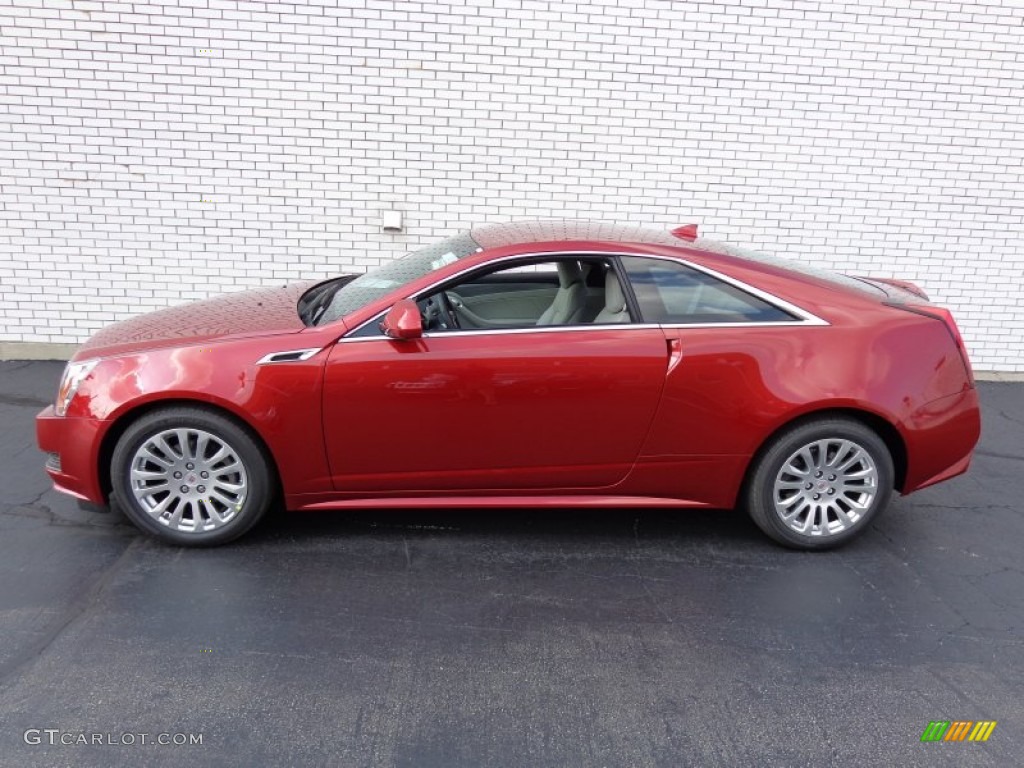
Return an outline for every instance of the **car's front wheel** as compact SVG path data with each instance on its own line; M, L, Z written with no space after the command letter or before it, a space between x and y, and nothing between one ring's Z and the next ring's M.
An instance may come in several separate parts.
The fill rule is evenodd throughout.
M786 546L810 550L828 549L845 543L861 533L875 516L888 505L893 486L894 472L892 457L883 440L872 430L860 422L844 418L821 418L792 427L779 435L769 444L756 461L745 489L745 504L752 519L767 535Z
M273 496L273 474L264 452L249 433L224 416L201 407L170 407L146 414L128 427L117 443L111 460L111 482L116 503L133 523L143 531L175 545L208 546L224 543L243 535L267 512Z

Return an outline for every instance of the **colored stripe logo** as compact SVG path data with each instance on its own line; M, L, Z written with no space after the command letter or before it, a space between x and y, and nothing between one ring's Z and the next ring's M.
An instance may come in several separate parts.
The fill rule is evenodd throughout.
M921 737L921 742L955 741L960 742L964 741L981 742L988 741L998 721L931 721L925 729Z

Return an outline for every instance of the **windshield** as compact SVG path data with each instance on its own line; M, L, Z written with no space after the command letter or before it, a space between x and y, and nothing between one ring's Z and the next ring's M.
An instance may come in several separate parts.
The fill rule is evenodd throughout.
M327 307L318 317L314 324L321 325L334 321L360 308L394 290L452 262L482 250L466 231L391 261L356 278L336 291Z

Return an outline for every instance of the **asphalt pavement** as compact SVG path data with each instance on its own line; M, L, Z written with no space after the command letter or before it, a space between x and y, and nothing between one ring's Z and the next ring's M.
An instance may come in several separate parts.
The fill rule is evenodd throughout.
M56 363L5 362L0 374L0 766L289 765L432 767L485 766L1010 766L1024 763L1024 516L1024 384L980 383L984 435L968 475L900 499L858 541L837 552L808 554L783 550L764 537L743 514L729 511L394 511L276 514L239 543L202 552L164 546L138 534L116 513L85 512L51 489L34 441L33 417L53 397L62 366ZM920 742L929 721L997 721L988 742Z

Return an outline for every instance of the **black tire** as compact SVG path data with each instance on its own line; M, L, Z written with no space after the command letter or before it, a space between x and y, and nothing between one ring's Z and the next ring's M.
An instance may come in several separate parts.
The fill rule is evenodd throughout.
M824 550L841 546L861 534L878 514L887 507L892 494L894 479L893 460L885 443L872 429L857 421L845 418L831 417L817 419L796 425L777 435L761 452L753 464L744 488L742 501L754 523L767 535L784 546L804 550ZM785 464L802 448L819 440L848 440L860 447L873 463L878 478L873 498L853 523L842 521L836 512L819 510L794 517L794 525L806 525L809 516L813 515L811 529L818 528L817 532L801 533L790 527L775 507L775 484ZM823 499L831 486L826 484L830 474L818 479L814 470L809 467L810 473L805 479L813 483L813 488L781 491L787 494L812 494L825 490L819 494ZM829 534L824 528L846 524L845 528ZM802 502L795 500L793 509L802 508ZM818 481L827 485L823 490L817 486ZM840 487L838 497L832 494L831 499L842 498ZM800 468L806 467L806 462L800 462ZM851 506L846 500L842 506ZM811 454L817 456L820 450Z
M200 547L214 546L234 540L246 533L265 515L274 500L277 482L272 465L263 448L251 434L232 420L212 410L199 406L173 406L147 413L130 425L120 437L113 452L110 469L111 476L112 500L140 530L163 541L177 545ZM171 429L201 430L228 446L244 472L244 490L237 505L226 505L218 499L215 503L205 498L205 486L190 487L187 498L196 497L188 512L199 520L195 527L214 524L213 509L228 519L210 530L177 530L148 512L143 503L137 499L132 487L131 469L137 453L146 442ZM181 482L193 479L198 483L204 482L192 474ZM212 467L207 475L218 473Z

